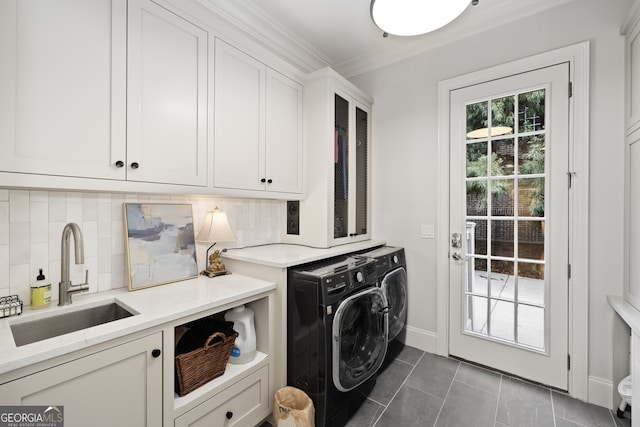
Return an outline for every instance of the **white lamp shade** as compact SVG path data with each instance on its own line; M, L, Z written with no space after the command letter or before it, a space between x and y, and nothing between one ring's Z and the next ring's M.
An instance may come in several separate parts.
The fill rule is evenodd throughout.
M442 27L457 18L470 4L470 0L372 0L371 7L371 15L374 22L380 29L387 33L400 36L413 36L427 33Z
M209 243L221 241L236 241L237 239L230 226L226 213L221 211L217 207L213 211L207 212L204 222L196 238L196 241L201 242Z

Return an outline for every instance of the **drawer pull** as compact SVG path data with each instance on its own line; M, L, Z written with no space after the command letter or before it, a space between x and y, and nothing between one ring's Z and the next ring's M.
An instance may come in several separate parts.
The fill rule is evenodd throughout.
M233 416L233 412L229 411L227 411L226 414L226 418L230 420Z
M151 355L155 358L159 357L161 354L161 350L159 349L153 349Z

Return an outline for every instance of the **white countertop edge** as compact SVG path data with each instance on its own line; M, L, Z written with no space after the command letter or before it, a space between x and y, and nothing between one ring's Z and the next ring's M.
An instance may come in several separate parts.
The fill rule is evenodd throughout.
M638 310L621 296L607 295L607 300L609 304L614 310L629 326L635 333L640 333L640 311Z
M328 248L322 248L293 244L272 244L241 248L230 248L223 254L223 258L253 263L278 268L286 268L350 253L360 251L385 245L387 242L380 240L368 240L359 242L340 245Z
M215 309L257 295L276 289L275 283L236 274L211 279L200 276L196 278L164 285L130 292L125 288L98 293L74 295L74 301L71 306L62 307L54 306L45 309L33 310L28 307L20 315L0 319L0 339L3 344L0 348L0 375L8 372L92 346L120 338L178 320L191 315ZM14 343L10 325L51 316L65 312L87 308L115 301L139 314L127 318L18 347Z

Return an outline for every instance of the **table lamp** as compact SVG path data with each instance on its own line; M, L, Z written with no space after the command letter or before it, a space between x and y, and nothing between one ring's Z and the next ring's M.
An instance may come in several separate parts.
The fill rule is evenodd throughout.
M210 257L209 252L217 242L224 241L236 241L237 239L230 226L226 213L221 211L217 207L212 211L207 212L204 222L196 238L196 242L207 243L212 243L207 250L206 254L208 265L200 274L212 277L229 274L220 258L220 250L216 250Z

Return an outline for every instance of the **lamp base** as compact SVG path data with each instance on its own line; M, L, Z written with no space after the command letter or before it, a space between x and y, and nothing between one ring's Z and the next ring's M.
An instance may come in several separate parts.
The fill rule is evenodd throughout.
M208 277L211 278L219 276L229 275L233 274L231 272L226 270L214 271L213 271L204 270L200 272L200 274Z

